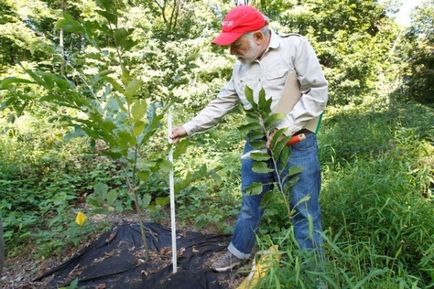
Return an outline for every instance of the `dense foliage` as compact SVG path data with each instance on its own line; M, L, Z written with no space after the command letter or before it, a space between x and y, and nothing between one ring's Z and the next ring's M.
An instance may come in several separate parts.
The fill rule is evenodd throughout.
M234 59L223 49L211 46L210 41L217 32L222 18L235 1L215 0L204 1L116 0L44 1L0 0L0 217L3 223L8 256L16 256L31 249L28 244L35 244L33 257L58 255L64 248L78 245L94 232L111 224L98 222L100 215L113 216L130 212L141 207L148 218L167 223L167 171L173 166L165 160L168 149L165 118L169 109L173 112L176 123L181 123L194 115L212 98L229 77ZM287 208L276 190L264 199L265 213L259 237L261 248L278 243L282 256L272 272L259 286L265 288L310 288L317 278L325 280L331 288L432 288L434 280L433 179L434 156L433 143L433 16L434 2L430 0L414 11L412 26L404 31L390 19L389 14L395 7L373 1L325 0L258 0L249 2L262 9L269 18L271 27L282 33L299 33L305 35L315 47L330 86L330 100L319 137L324 180L322 199L327 261L323 270L317 271L309 267L309 258L297 251L286 212ZM175 152L175 165L178 222L184 227L209 228L228 233L239 206L239 162L244 136L237 128L246 117L238 107L219 126L178 145ZM77 211L85 211L91 220L81 227L73 222Z

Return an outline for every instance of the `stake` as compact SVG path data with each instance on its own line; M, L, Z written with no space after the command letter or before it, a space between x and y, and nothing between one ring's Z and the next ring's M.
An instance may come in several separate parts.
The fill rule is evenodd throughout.
M174 179L173 158L173 147L170 148L168 159L170 163L171 161L172 167L169 174L170 199L171 219L171 226L172 248L172 255L173 273L177 273L177 263L176 232L175 209L174 183ZM168 138L170 144L171 142L170 136L172 129L172 114L169 108L168 117Z

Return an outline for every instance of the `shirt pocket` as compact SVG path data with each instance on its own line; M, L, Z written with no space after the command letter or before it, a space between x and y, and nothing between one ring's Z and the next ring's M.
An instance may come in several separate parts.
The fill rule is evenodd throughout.
M268 71L265 75L265 82L264 84L267 89L271 91L282 91L286 81L286 78L288 74L288 69L284 68Z

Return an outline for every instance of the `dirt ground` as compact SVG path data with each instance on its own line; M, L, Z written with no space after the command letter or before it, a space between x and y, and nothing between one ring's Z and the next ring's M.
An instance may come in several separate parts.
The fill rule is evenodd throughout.
M67 248L61 257L55 256L34 260L35 252L35 248L31 246L23 248L22 253L18 256L13 257L6 260L4 271L0 278L0 288L7 289L22 289L45 288L44 283L36 282L31 282L35 279L52 268L56 267L72 257L77 252L86 247L98 238L101 233L97 233L85 242L82 242L78 247ZM124 214L120 215L93 215L89 221L98 223L103 221L115 224L126 222L132 223L137 221L135 214ZM236 288L241 282L248 272L248 267L243 267L231 275L231 279L227 281L228 288ZM200 232L206 234L213 234L218 233L212 228L208 228ZM164 266L171 262L171 257L161 259L161 265ZM178 231L195 231L195 228L177 228ZM161 224L167 226L170 224Z

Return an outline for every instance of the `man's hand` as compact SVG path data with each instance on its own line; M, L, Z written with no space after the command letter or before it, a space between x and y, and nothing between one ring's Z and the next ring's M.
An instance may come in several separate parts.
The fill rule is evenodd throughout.
M184 126L179 126L174 128L173 128L171 133L170 138L172 142L173 143L177 143L182 138L188 135L187 134L186 130L182 127Z

